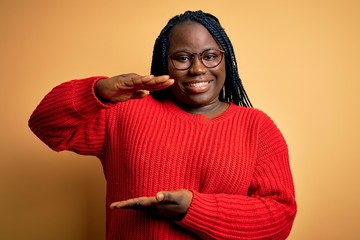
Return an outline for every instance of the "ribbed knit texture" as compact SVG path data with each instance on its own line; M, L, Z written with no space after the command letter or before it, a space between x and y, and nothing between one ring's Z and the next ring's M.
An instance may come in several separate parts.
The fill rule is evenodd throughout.
M107 239L154 239L158 240L173 239L285 239L290 232L296 212L294 189L289 163L287 146L279 130L268 116L259 110L232 105L221 115L212 119L208 119L202 115L186 113L170 101L158 102L148 95L145 99L113 104L103 104L94 95L93 88L98 77L67 82L53 89L43 100L34 112L29 121L29 126L36 135L55 151L70 150L81 154L98 156L102 163L107 183ZM160 190L190 189L193 193L193 200L185 217L180 221L176 222L158 217L145 212L126 209L112 210L108 207L112 202L140 196L152 196Z

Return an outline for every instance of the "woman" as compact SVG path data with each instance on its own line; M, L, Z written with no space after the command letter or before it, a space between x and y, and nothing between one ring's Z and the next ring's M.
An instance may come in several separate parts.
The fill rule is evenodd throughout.
M259 110L253 109L240 81L231 43L216 17L200 11L188 11L171 19L162 31L155 43L151 71L153 75L124 74L114 77L94 77L66 82L56 87L46 96L35 110L29 121L29 125L33 132L55 151L68 150L87 155L95 155L101 160L107 184L107 239L284 239L289 235L296 213L296 205L286 143L279 130L268 116ZM147 96L146 91L152 92Z

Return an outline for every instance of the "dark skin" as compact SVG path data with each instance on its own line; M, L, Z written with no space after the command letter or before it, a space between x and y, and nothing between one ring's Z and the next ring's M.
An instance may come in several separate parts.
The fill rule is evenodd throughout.
M132 99L139 99L145 97L147 91L153 91L160 90L170 87L175 103L185 111L192 114L202 114L209 118L217 117L227 109L229 104L219 101L218 95L225 81L225 64L223 60L216 68L206 68L196 56L189 70L176 70L168 59L168 75L160 76L141 76L135 73L119 75L114 77L100 80L95 84L95 93L101 99L115 103L126 101ZM186 213L191 203L193 196L192 192L186 189L177 189L179 190L161 191L153 196L143 196L112 203L110 206L113 209L119 209L124 208L145 211L150 211L157 215L176 220L180 220ZM187 22L175 26L169 37L169 42L168 53L170 54L176 51L185 50L195 53L199 53L209 48L221 49L205 27L198 23L191 22Z
M209 118L213 118L221 114L230 106L226 103L219 101L219 94L224 84L226 75L225 64L224 59L216 68L208 68L204 66L197 56L195 57L190 68L186 70L177 70L168 58L168 73L170 77L176 80L170 88L177 104L184 110L193 114L202 114ZM174 27L169 37L169 44L168 51L169 55L175 52L186 50L195 53L200 53L207 49L221 49L215 40L205 27L198 23L190 22L185 22ZM192 83L202 83L201 87L194 87L190 85Z

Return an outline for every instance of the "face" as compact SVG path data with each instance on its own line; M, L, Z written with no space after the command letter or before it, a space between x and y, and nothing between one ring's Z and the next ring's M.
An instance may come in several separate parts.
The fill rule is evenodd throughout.
M226 75L225 66L225 62L224 58L219 65L213 68L209 68L203 65L198 56L199 55L195 55L191 67L185 70L177 70L169 57L168 62L168 73L171 78L175 79L175 83L171 87L172 93L176 101L188 108L198 108L215 107L220 104L219 99L219 94L224 84ZM186 22L175 26L170 34L169 39L168 55L181 51L186 51L194 53L201 53L205 50L210 49L221 49L220 47L206 28L201 24L194 22ZM179 60L182 60L181 55ZM203 60L205 63L206 59Z

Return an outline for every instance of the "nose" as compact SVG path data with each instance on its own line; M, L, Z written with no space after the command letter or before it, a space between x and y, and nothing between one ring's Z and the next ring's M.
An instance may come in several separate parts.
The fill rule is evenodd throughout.
M203 64L201 60L201 56L197 54L194 56L193 61L189 69L189 73L192 74L198 75L199 74L203 74L207 71L207 67Z

